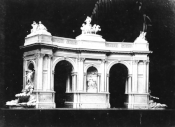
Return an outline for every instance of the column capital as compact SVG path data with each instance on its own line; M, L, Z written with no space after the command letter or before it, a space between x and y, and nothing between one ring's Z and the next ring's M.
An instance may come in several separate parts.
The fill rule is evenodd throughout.
M85 58L80 58L80 62L84 62Z
M145 60L146 64L150 63L150 60Z
M111 74L106 74L107 77L111 76L109 75Z
M23 56L23 59L26 60L27 56Z
M128 74L128 78L132 77L132 74Z
M87 76L87 73L84 73L84 76Z
M140 60L133 60L134 65L135 64L138 64Z
M71 75L73 76L77 75L77 72L72 72Z
M107 63L108 62L107 59L101 59L102 64L103 63Z
M78 62L84 62L85 58L77 58Z
M35 59L36 58L44 57L46 55L41 53L36 53L35 55Z
M52 70L52 74L55 74L55 72L56 71Z
M101 73L97 73L97 76L101 76Z
M49 54L47 54L50 59L54 58L53 57L53 55Z

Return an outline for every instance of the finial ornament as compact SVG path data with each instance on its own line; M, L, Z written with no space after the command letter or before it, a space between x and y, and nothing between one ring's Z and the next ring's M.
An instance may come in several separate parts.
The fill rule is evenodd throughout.
M84 24L83 22L81 29L82 30L82 34L95 34L99 31L101 31L101 30L100 26L95 24L92 26L91 23L91 19L88 15L86 19ZM85 23L86 23L86 24L85 25Z

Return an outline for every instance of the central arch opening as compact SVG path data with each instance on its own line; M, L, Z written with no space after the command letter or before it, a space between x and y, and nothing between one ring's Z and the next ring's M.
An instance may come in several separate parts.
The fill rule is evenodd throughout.
M71 74L73 69L72 69L73 67L71 63L65 60L62 61L58 62L55 68L54 82L55 98L56 108L61 108L65 107L66 95L66 91L68 91L68 88L70 92L72 84L72 79Z
M126 66L122 64L118 63L114 65L113 65L110 70L109 85L110 98L110 102L111 108L125 108L125 107L124 103L126 99L124 98L126 98L125 93L125 87L127 80L128 74L128 70Z

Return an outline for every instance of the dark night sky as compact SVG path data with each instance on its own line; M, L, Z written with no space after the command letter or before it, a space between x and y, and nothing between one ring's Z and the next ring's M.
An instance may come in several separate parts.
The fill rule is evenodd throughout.
M106 6L103 2L98 11L99 15L93 18L92 22L100 24L102 31L98 33L108 41L121 42L119 41L132 42L137 37L142 29L143 17L143 13L149 16L151 20L151 25L148 29L147 39L149 42L150 50L154 52L150 56L150 89L153 96L159 97L161 103L166 103L171 108L175 108L175 87L175 43L175 2L168 0L139 0L143 3L141 8L139 11L139 5L135 2L138 0L110 0L113 1L110 7L106 8ZM13 99L14 95L22 90L22 71L23 67L22 58L22 52L18 47L24 44L24 39L30 32L32 21L41 21L46 26L48 30L53 36L57 36L70 38L74 38L81 33L80 28L82 24L87 16L92 16L92 12L95 6L95 3L100 0L8 0L4 1L2 0L0 6L1 11L0 26L1 46L0 44L1 68L1 94L5 96L1 102L1 107L5 101Z

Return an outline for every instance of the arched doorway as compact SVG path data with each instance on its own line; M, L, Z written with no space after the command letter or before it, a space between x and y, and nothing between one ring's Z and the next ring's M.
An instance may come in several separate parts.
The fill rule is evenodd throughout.
M123 108L125 107L124 104L126 96L125 95L125 87L128 75L128 70L126 66L122 64L118 63L118 64L113 65L110 70L109 85L110 98L110 102L111 108Z
M54 82L55 98L56 108L61 108L65 107L64 102L65 104L66 96L66 91L68 88L70 92L72 85L72 79L71 75L73 66L72 65L71 63L65 60L58 62L55 68Z

